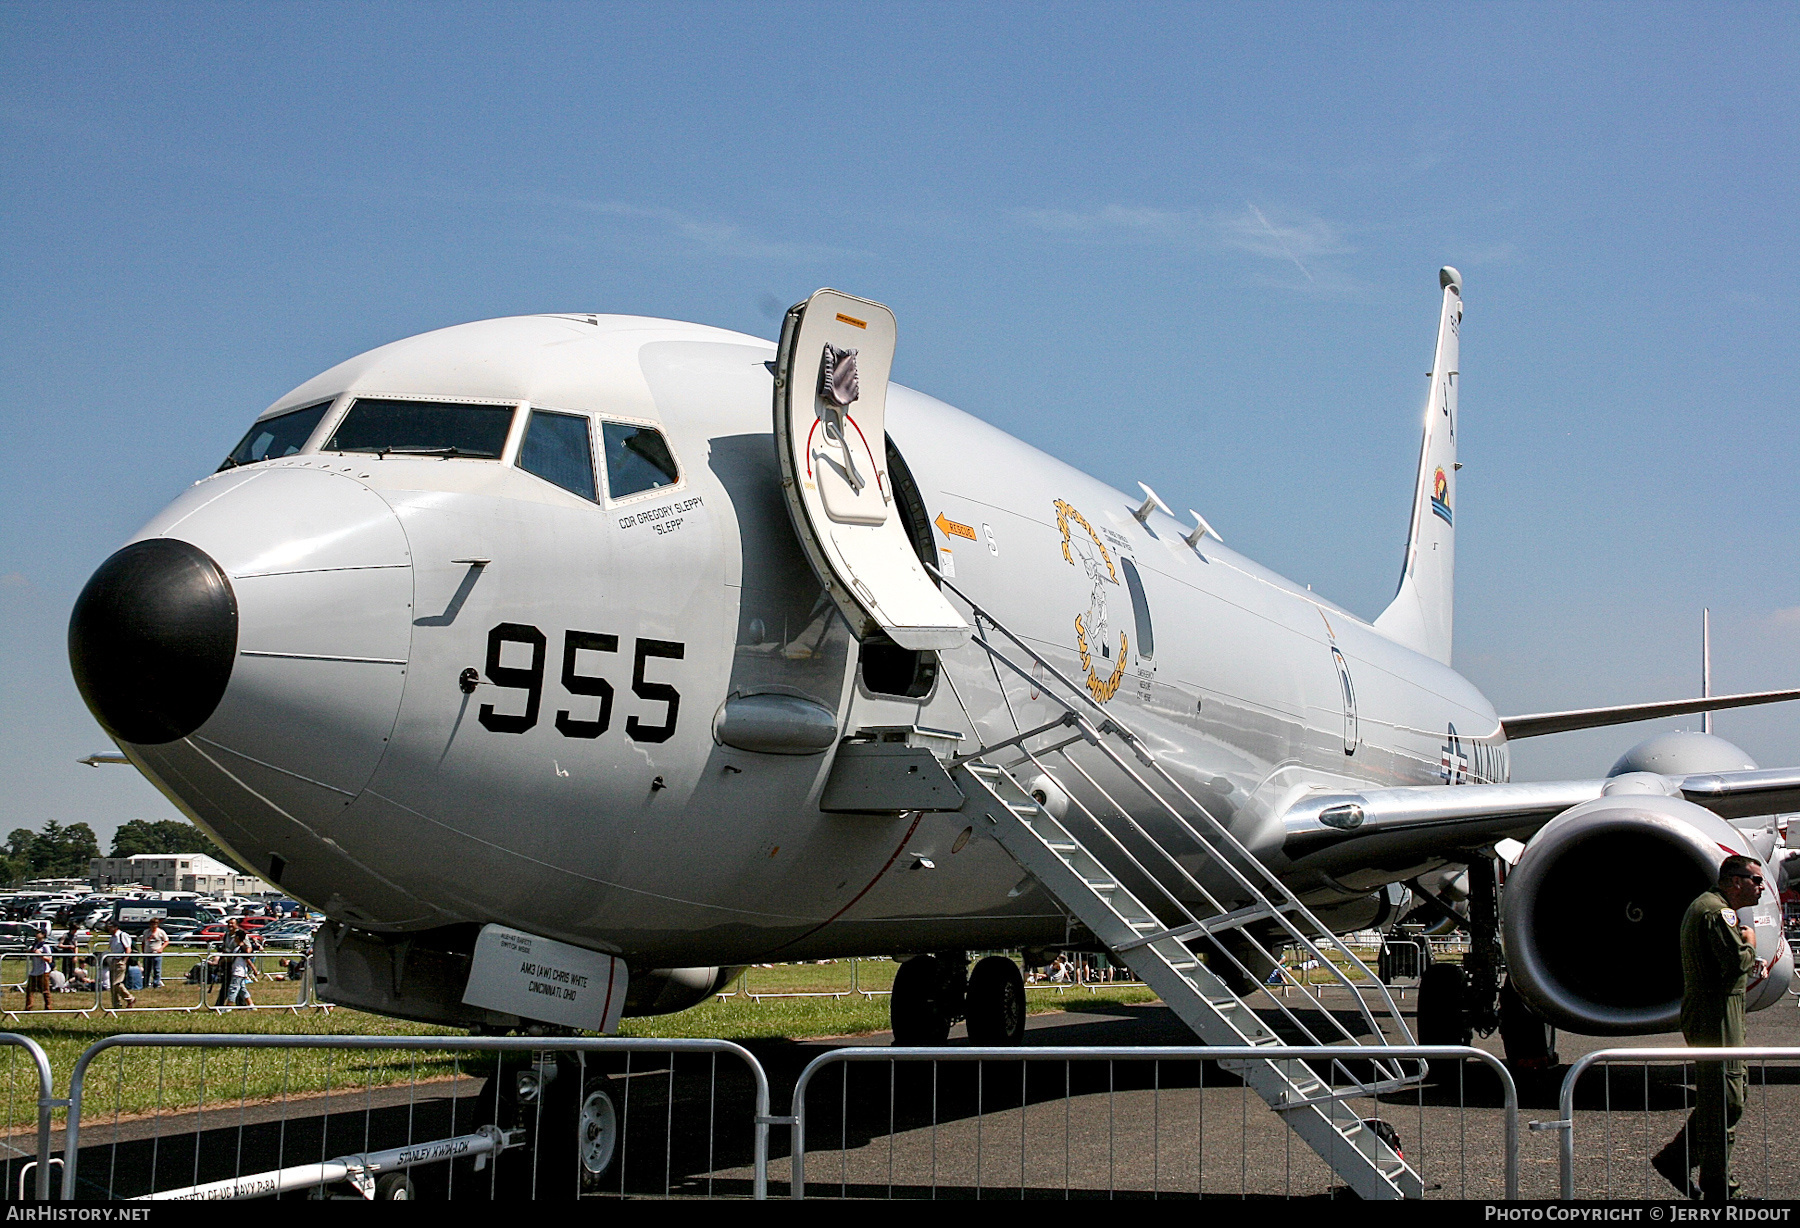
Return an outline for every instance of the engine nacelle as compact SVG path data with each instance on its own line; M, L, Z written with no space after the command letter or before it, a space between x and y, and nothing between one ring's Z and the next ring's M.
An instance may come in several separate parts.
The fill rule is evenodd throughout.
M1635 1035L1678 1030L1683 983L1679 944L1680 921L1693 898L1716 883L1719 866L1730 853L1755 854L1744 834L1708 810L1667 793L1662 778L1646 774L1621 776L1608 783L1608 795L1564 811L1536 834L1507 875L1502 896L1502 936L1510 979L1527 1002L1556 1027L1586 1035ZM1794 961L1784 938L1774 873L1770 873L1760 902L1745 919L1756 926L1758 956L1770 964L1770 974L1749 987L1746 1006L1753 1010L1775 1003L1787 992Z
M725 990L744 970L743 966L656 969L632 975L622 1015L626 1017L639 1017L676 1013L690 1008Z

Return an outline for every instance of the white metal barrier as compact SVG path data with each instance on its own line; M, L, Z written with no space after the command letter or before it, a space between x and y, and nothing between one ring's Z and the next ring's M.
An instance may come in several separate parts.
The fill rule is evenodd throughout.
M286 1164L290 1101L283 1091L274 1166L256 1162L244 1140L250 1097L224 1100L225 1121L212 1132L236 1130L236 1152L226 1164L216 1147L213 1167L231 1167L230 1175L206 1177L203 1160L207 1105L178 1111L195 1119L180 1137L156 1132L149 1138L148 1179L119 1175L119 1129L116 1123L105 1182L83 1180L81 1142L95 1062L110 1051L119 1054L118 1085L125 1084L125 1054L138 1050L200 1050L244 1050L247 1085L250 1051L402 1051L416 1055L451 1054L456 1062L454 1078L486 1078L475 1109L513 1116L532 1131L531 1162L518 1197L614 1193L600 1179L616 1170L619 1194L657 1191L627 1186L630 1146L647 1147L662 1158L663 1193L667 1194L678 1137L675 1130L677 1100L698 1115L703 1098L704 1121L693 1126L684 1118L683 1146L689 1134L704 1128L708 1175L719 1128L749 1130L752 1198L766 1198L770 1104L768 1077L754 1055L730 1041L699 1039L427 1036L423 1037L136 1034L103 1038L82 1053L71 1074L61 1196L202 1198L261 1196L343 1180L369 1198L382 1171L494 1155L513 1146L507 1126L489 1121L498 1131L470 1130L467 1103L458 1129L456 1092L448 1097L449 1132L424 1142L414 1138L418 1083L413 1083L404 1106L405 1144L398 1147L372 1147L374 1085L337 1087L339 1123L362 1115L365 1146L329 1160L333 1104L295 1096L291 1104L310 1114L319 1136L318 1162ZM734 1058L749 1076L748 1111L720 1122L718 1057ZM682 1056L710 1060L710 1087L705 1097L682 1099L675 1064ZM166 1141L183 1162L191 1146L190 1180L158 1189L159 1152ZM493 1070L464 1075L460 1063L464 1054L494 1055ZM571 1095L556 1093L560 1057L575 1062ZM667 1058L667 1069L631 1069L634 1055ZM634 1079L656 1080L637 1089L646 1108L633 1118ZM616 1058L623 1060L624 1074L599 1072L599 1063ZM566 1114L546 1109L554 1093ZM508 1054L530 1063L507 1067ZM451 1168L449 1192L456 1192Z
M843 962L848 964L850 972L849 985L843 989L804 990L759 992L750 987L751 974L759 969L761 965L748 966L731 988L714 995L719 1002L734 997L744 997L756 1003L766 1000L809 998L827 998L838 999L855 996L870 998L891 995L890 989L867 989L860 986L860 966L864 961L855 957Z
M1603 1102L1607 1135L1604 1197L1612 1198L1615 1149L1610 1133L1615 1110L1610 1069L1620 1065L1638 1065L1643 1071L1640 1089L1644 1144L1640 1188L1626 1197L1670 1197L1666 1180L1651 1169L1649 1148L1667 1140L1673 1129L1656 1130L1651 1127L1652 1112L1666 1128L1671 1117L1685 1118L1695 1105L1687 1096L1686 1067L1707 1063L1741 1061L1755 1065L1764 1077L1749 1079L1750 1087L1762 1089L1763 1165L1763 1197L1795 1198L1800 1192L1800 1181L1791 1177L1784 1192L1771 1192L1773 1175L1768 1145L1769 1131L1777 1126L1790 1135L1794 1109L1791 1104L1784 1113L1769 1109L1766 1064L1800 1062L1800 1047L1751 1047L1729 1048L1676 1047L1603 1049L1583 1055L1571 1065L1561 1083L1558 1120L1531 1123L1531 1130L1558 1130L1560 1194L1564 1200L1576 1198L1576 1132L1575 1099L1578 1081L1594 1066L1606 1066L1608 1073ZM1670 1092L1670 1088L1653 1089L1650 1071L1655 1064L1683 1067L1676 1103L1653 1109L1653 1091Z
M759 991L752 986L752 976L764 966L756 965L748 967L730 989L716 993L713 997L720 1002L736 997L759 1003L765 1000L816 998L839 999L856 996L870 999L891 995L891 989L866 988L861 983L861 965L874 961L852 958L841 962L849 967L850 975L847 987L803 990ZM1074 990L1087 990L1091 995L1114 987L1143 986L1126 967L1116 965L1108 970L1108 976L1103 980L1096 966L1084 960L1078 960L1075 965L1078 971L1062 981L1028 980L1024 987L1027 993L1050 991L1061 994ZM1015 955L1014 951L997 952L969 952L971 964L982 954L993 953Z
M33 1150L28 1152L7 1140L0 1143L0 1156L5 1170L0 1179L0 1197L16 1192L18 1199L26 1199L27 1178L33 1179L33 1197L42 1201L50 1198L51 1128L53 1110L64 1103L54 1098L53 1078L49 1060L43 1049L30 1038L13 1033L0 1033L0 1045L9 1050L9 1068L4 1088L5 1101L4 1122L8 1128L12 1125L14 1108L20 1098L17 1062L21 1054L31 1063L30 1077L26 1080L29 1111L35 1123Z
M1161 1193L1164 1122L1163 1064L1185 1065L1197 1072L1199 1093L1206 1092L1204 1062L1215 1062L1228 1071L1232 1062L1295 1059L1311 1062L1333 1087L1346 1062L1416 1059L1454 1065L1458 1080L1458 1118L1466 1130L1468 1105L1462 1100L1462 1063L1476 1061L1492 1073L1500 1091L1502 1116L1498 1151L1505 1199L1519 1198L1518 1094L1512 1077L1498 1057L1470 1046L1364 1046L1124 1047L1048 1046L941 1048L856 1047L830 1051L811 1062L797 1080L789 1123L792 1134L791 1198L806 1198L809 1118L807 1094L822 1072L834 1065L843 1069L839 1110L840 1193L850 1193L848 1125L859 1113L865 1120L858 1132L888 1138L884 1184L890 1198L899 1189L928 1185L935 1198L940 1182L938 1139L941 1113L961 1117L960 1155L973 1154L974 1197L1001 1187L983 1185L984 1148L993 1150L982 1130L987 1114L1017 1114L1017 1124L1007 1122L1006 1163L1019 1177L1005 1186L1024 1197L1031 1182L1027 1169L1029 1107L1061 1102L1064 1193L1070 1192L1073 1085L1071 1072L1078 1063L1107 1064L1107 1084L1092 1094L1106 1094L1106 1130L1092 1129L1092 1141L1106 1141L1109 1191L1114 1190L1120 1148L1113 1063L1152 1064L1149 1187L1141 1192ZM925 1119L912 1123L899 1112L901 1066L929 1063L932 1080L921 1096ZM937 1076L939 1064L977 1064L971 1106L966 1091L953 1107ZM886 1083L851 1094L849 1071L854 1065L887 1065ZM1034 1101L1027 1068L1039 1064L1063 1066L1062 1091L1040 1084ZM1200 1186L1205 1174L1206 1121L1201 1103L1191 1166ZM1238 1157L1248 1193L1248 1116L1239 1118L1235 1151L1227 1141L1225 1155ZM928 1127L929 1145L920 1144L918 1156L897 1157L898 1134ZM999 1108L990 1101L986 1070L1018 1067L1018 1078L994 1083ZM1381 1109L1408 1107L1407 1098L1372 1098L1372 1119L1381 1120ZM1454 1151L1462 1160L1462 1181L1453 1196L1468 1196L1467 1139ZM860 1193L880 1195L879 1157L875 1179L855 1182ZM1423 1121L1423 1091L1419 1089L1420 1117L1418 1143L1423 1145L1429 1135ZM1334 1093L1345 1099L1363 1099L1357 1090ZM1230 1134L1232 1123L1215 1121L1214 1128ZM885 1095L885 1120L879 1110ZM1009 1157L1017 1150L1016 1168Z
M19 996L26 993L30 954L18 952L0 952L0 1017L16 1022L32 1014L62 1014L88 1016L97 1013L180 1012L250 1010L284 1010L295 1012L321 1005L314 994L311 952L270 950L248 953L223 953L211 945L172 944L159 956L117 956L101 944L85 950L58 949L50 958L51 966L68 978L66 968L83 973L82 987L54 990L45 1000L68 1001L67 1006L26 1008ZM130 958L143 976L142 987L125 991L132 997L159 988L165 991L158 999L135 1005L115 1004L111 993L112 965ZM259 973L250 986L252 1006L232 1006L221 1001L229 986L228 961L234 957L250 960ZM160 959L163 986L153 986L149 959ZM290 963L301 964L301 977L288 976Z

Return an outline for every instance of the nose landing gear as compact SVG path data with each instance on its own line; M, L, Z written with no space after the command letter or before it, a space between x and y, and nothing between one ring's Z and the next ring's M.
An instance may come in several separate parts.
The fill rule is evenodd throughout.
M589 1091L582 1103L577 1133L584 1188L599 1179L611 1165L618 1140L618 1118L613 1101L605 1090L595 1086Z

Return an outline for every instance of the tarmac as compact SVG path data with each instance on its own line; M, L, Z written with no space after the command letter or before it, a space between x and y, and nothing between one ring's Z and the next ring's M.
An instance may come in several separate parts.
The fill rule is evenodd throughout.
M1328 1198L1349 1196L1321 1160L1228 1072L1212 1061L1035 1063L866 1063L821 1074L808 1096L808 1195L844 1198ZM461 1079L256 1105L223 1102L202 1112L111 1122L95 1114L83 1122L78 1191L85 1198L121 1197L466 1132L495 1117L495 1082L476 1071ZM589 1087L605 1086L623 1123L617 1155L601 1178L583 1180L569 1156L540 1158L521 1148L476 1172L467 1160L414 1170L419 1198L747 1196L753 1175L752 1083L732 1058L638 1056L589 1068ZM1432 1199L1497 1199L1503 1195L1503 1122L1499 1084L1484 1065L1439 1063L1424 1084L1358 1108L1391 1124ZM1692 1094L1678 1067L1629 1068L1587 1075L1577 1093L1577 1195L1586 1198L1672 1198L1675 1193L1644 1162L1679 1127ZM1738 1134L1735 1171L1747 1194L1778 1199L1800 1198L1800 1065L1752 1069L1749 1104ZM1165 1006L1084 1005L1071 991L1061 1012L1030 1018L1025 1045L1192 1045L1193 1038ZM1527 1123L1553 1120L1563 1068L1521 1082L1520 1187L1529 1200L1556 1197L1558 1132L1530 1130ZM746 1042L769 1075L775 1115L788 1114L794 1082L809 1061L836 1047L888 1045L889 1035L824 1040ZM1793 999L1749 1017L1750 1044L1800 1046L1800 1010ZM1558 1035L1563 1063L1599 1047L1681 1045L1679 1035L1618 1040ZM779 1124L770 1130L769 1194L785 1198L791 1177L789 1131ZM1349 1023L1360 1018L1347 1001L1338 1016ZM1498 1054L1498 1035L1476 1043Z

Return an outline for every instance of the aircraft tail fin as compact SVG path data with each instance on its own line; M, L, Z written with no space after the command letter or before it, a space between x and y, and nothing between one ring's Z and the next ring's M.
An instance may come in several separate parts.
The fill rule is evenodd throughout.
M1396 596L1374 624L1377 630L1406 647L1448 664L1451 659L1454 575L1454 509L1456 502L1456 435L1460 324L1463 310L1460 273L1447 266L1439 271L1443 294L1439 326L1425 409L1421 451L1403 570Z

